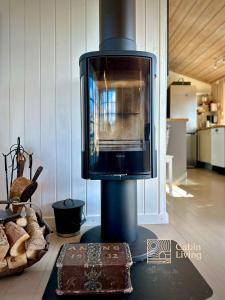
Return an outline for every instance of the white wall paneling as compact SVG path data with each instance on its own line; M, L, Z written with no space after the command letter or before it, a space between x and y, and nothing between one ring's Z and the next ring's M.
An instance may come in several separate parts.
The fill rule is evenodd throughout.
M156 132L159 133L159 79L160 75L159 64L160 60L159 56L160 40L160 25L159 21L160 15L160 1L146 1L145 18L146 18L145 27L146 42L146 46L145 51L151 52L155 54L157 58L157 78L155 87L156 105L154 114L155 120ZM158 191L159 187L159 176L158 177L150 180L145 180L145 202L144 213L147 214L150 212L155 215L158 214L158 201L155 201L155 199L159 199ZM156 146L158 153L157 158L158 162L157 165L159 165L159 159L158 134L156 134ZM159 174L159 167L157 173Z
M25 111L25 0L12 0L8 1L10 6L10 30L9 34L10 40L10 46L9 50L10 56L10 76L8 79L10 83L10 95L8 100L10 104L10 113L9 117L10 123L10 143L14 143L19 135L21 138L21 142L24 143L24 129L25 125L24 121Z
M71 67L72 69L71 60L71 53L70 14L70 0L56 0L56 43L55 47L56 55L56 159L57 163L56 174L56 195L57 199L64 199L71 196L71 144L71 130L72 126L71 101Z
M71 101L72 109L72 153L71 157L72 161L72 197L76 199L80 199L86 202L86 181L81 178L81 162L80 158L81 152L81 133L80 110L80 88L79 65L79 59L80 55L84 53L86 48L86 27L85 8L86 10L85 0L71 0L71 45L72 83L72 103ZM79 26L76 24L80 24Z
M52 212L49 204L56 199L56 125L56 105L55 98L56 94L55 87L55 24L55 8L56 10L55 0L41 0L40 5L40 52L41 60L40 69L41 91L41 146L41 160L44 170L40 178L40 182L42 193L42 207L46 215L50 215Z
M10 47L10 23L9 12L10 8L8 0L0 0L0 151L5 153L8 149L7 145L11 144L10 143L10 104L9 100L10 88L9 76L10 72L10 55L9 51ZM0 188L1 196L5 191L4 170L4 166L3 159L0 159Z
M0 100L1 104L0 117L0 152L6 152L11 144L15 142L18 135L26 148L34 153L35 167L41 164L45 167L40 179L40 185L33 201L42 207L44 215L49 216L54 215L50 205L55 201L71 197L84 200L86 204L86 214L90 225L99 222L100 206L100 181L81 180L80 141L80 94L79 71L79 57L83 52L98 50L99 45L98 10L98 0L0 0ZM167 216L165 204L165 172L166 80L166 33L167 29L166 14L166 0L137 0L137 46L138 50L153 52L157 57L156 100L157 104L155 113L158 156L158 177L152 180L138 181L138 203L139 223L152 223L167 222ZM5 198L3 159L0 161L0 198Z
M158 173L159 182L158 189L158 214L162 222L168 222L168 215L166 212L166 195L165 191L166 173L166 121L167 107L166 109L167 86L167 24L167 0L160 0L159 3L159 66L158 66L160 82L159 87L159 95L158 121L159 126L158 131Z
M40 1L32 0L25 0L24 15L25 13L25 29L24 52L24 70L25 74L24 83L24 113L23 117L24 123L24 142L28 151L30 152L34 152L35 158L33 165L33 171L40 165L40 150L41 142L40 144L41 132L41 103L40 99L41 93L40 66ZM41 184L34 196L34 200L37 205L41 207ZM14 101L17 101L16 96Z

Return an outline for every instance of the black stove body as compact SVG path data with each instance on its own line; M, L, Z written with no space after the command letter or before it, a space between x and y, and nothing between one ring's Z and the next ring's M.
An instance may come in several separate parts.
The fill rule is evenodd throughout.
M101 180L101 227L95 228L84 234L81 240L83 242L95 242L99 241L114 242L126 242L130 243L132 253L135 260L146 258L146 238L155 238L154 234L143 228L137 226L137 179L144 179L156 177L156 160L154 115L155 99L154 90L156 74L156 57L151 53L136 51L135 34L135 0L100 0L99 4L100 12L100 51L87 53L80 57L81 108L82 148L82 177L86 179Z
M149 53L134 51L100 51L85 54L80 58L82 122L82 177L88 179L114 179L124 180L131 179L141 179L155 177L156 173L156 155L154 139L154 89L155 65L156 63L155 56Z

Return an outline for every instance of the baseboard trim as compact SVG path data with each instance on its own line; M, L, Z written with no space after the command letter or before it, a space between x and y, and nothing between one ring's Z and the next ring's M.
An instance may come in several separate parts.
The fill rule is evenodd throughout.
M152 224L168 224L169 222L169 220L167 212L159 214L139 214L138 217L138 224L147 224L145 225ZM95 215L91 216L86 216L86 220L85 226L93 226L100 225L100 216L98 215ZM54 231L55 228L55 220L53 216L45 216L44 218L49 225Z
M213 166L209 163L198 161L197 162L197 168L204 168L210 170L214 169L213 168Z

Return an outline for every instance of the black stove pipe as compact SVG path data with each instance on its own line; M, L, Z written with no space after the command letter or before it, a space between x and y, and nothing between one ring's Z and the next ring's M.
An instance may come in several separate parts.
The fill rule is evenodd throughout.
M102 180L101 185L101 236L104 241L117 242L126 242L131 243L135 241L137 237L137 180L111 180ZM105 50L115 51L128 50L136 50L136 0L100 0L99 5L100 23L99 21L100 43L100 51Z
M101 234L103 241L110 242L124 242L131 243L135 241L137 237L137 180L102 180L101 183Z
M99 0L99 15L100 21L99 25L100 33L100 44L99 46L100 50L136 50L136 0Z

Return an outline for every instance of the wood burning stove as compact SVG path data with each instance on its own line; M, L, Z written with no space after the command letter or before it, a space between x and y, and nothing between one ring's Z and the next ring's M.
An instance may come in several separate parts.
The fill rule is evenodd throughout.
M137 227L137 179L143 179L156 177L156 161L154 115L154 83L156 75L156 59L153 54L135 50L135 0L100 0L99 4L100 10L100 51L87 53L80 57L80 65L82 132L82 177L86 179L101 180L101 227L92 228L81 237L81 242L129 242L134 260L145 259L147 250L146 239L156 237L152 232L142 227Z
M80 59L82 100L82 178L99 179L103 180L108 179L139 179L155 177L156 167L154 137L153 108L154 90L153 86L155 70L155 57L151 54L143 52L133 51L121 51L117 52L102 51L84 54Z

